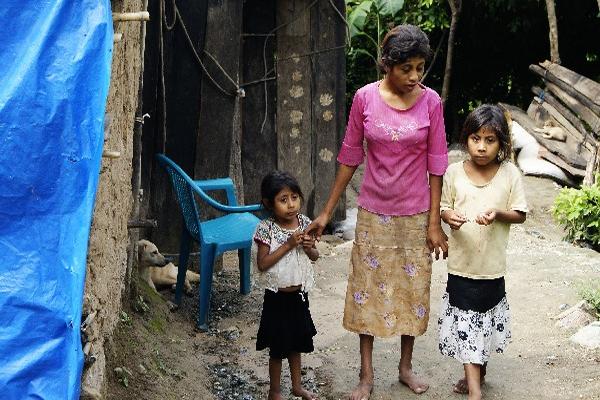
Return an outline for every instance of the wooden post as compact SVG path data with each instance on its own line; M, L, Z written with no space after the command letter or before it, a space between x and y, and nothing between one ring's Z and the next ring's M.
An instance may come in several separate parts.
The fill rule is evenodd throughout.
M555 63L560 64L560 60L558 44L558 33L556 16L555 9L555 0L545 0L546 5L549 24L549 35L550 49L551 61Z
M245 86L246 97L243 102L242 125L243 132L242 143L242 164L244 175L244 193L247 204L260 202L260 184L263 177L267 173L277 168L277 136L275 130L276 90L276 80L272 79ZM269 77L275 76L274 67L274 59L276 40L274 31L276 15L277 0L245 0L243 14L243 45L242 82L255 82L265 78L265 73L269 72Z
M336 50L317 54L311 57L313 82L312 107L313 171L314 195L308 203L307 212L313 217L322 210L327 200L335 178L337 164L336 159L340 144L344 133L345 122L345 68L344 47ZM333 8L331 3L325 1L313 8L311 15L312 37L312 50L317 51L344 45L346 32L345 26ZM341 198L333 216L334 221L345 218L345 193ZM335 0L334 4L343 15L345 7L344 0Z
M276 117L278 168L295 174L308 202L314 197L313 173L311 155L313 146L311 128L311 86L312 76L309 58L299 56L310 52L310 12L306 10L310 0L281 0L277 2L276 26L285 25L277 31L277 59L285 59L277 63L277 119Z

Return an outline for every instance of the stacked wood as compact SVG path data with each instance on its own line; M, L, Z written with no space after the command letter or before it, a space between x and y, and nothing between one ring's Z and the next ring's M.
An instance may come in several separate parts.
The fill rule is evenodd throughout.
M527 111L530 120L526 122L521 121L526 117L520 114L516 119L547 151L539 155L561 168L572 177L584 178L583 184L593 184L595 173L600 173L598 154L600 127L600 83L594 81L562 66L546 60L538 65L530 65L530 70L542 78L545 85L545 89L535 86L531 89L535 96ZM555 135L562 131L563 135Z

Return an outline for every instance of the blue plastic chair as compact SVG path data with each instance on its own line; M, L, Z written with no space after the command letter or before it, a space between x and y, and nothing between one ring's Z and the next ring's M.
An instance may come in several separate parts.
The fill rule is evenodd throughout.
M214 262L215 258L227 251L238 249L240 275L240 292L247 295L250 291L250 259L252 236L260 219L250 213L261 210L262 206L258 204L238 207L233 182L230 178L203 180L193 180L176 164L163 154L157 154L157 160L168 172L182 212L184 221L184 226L181 238L179 263L175 299L175 303L180 305L190 249L190 239L198 241L200 248L199 314L196 326L201 330L207 331ZM195 195L212 207L228 214L209 220L201 221ZM228 204L224 205L211 198L205 191L225 190Z

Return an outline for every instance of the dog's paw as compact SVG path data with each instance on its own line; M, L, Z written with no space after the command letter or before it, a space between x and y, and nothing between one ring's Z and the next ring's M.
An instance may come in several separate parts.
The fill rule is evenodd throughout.
M173 312L179 309L179 306L176 304L170 301L166 301L167 306L171 312Z

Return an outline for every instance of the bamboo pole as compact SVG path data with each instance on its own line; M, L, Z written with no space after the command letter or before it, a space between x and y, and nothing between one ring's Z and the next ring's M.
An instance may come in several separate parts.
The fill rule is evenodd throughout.
M150 21L149 11L139 11L141 12L118 13L112 13L114 23L115 22L124 21L124 22L135 21Z

